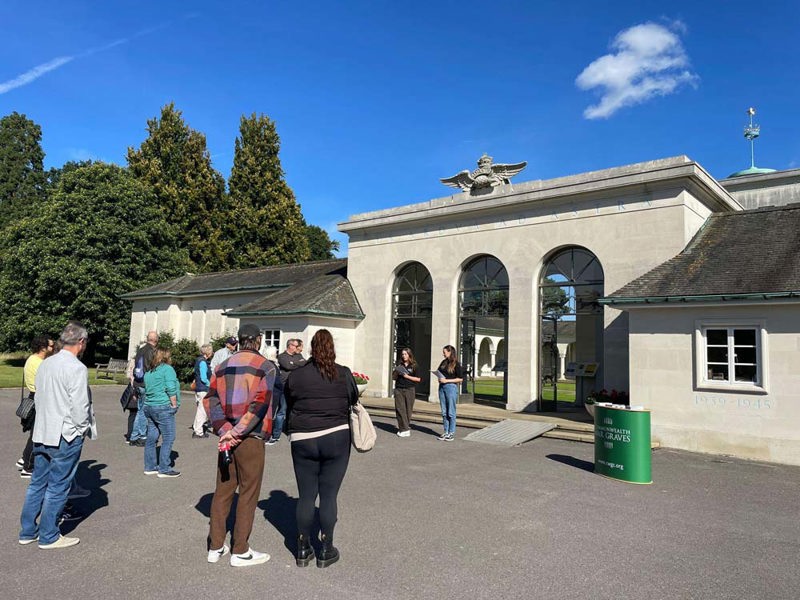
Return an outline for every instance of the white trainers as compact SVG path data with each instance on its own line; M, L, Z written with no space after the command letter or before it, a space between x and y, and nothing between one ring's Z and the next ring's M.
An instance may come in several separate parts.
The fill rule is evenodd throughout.
M64 548L76 545L80 542L79 538L74 537L70 537L60 536L56 541L49 544L39 544L39 549L55 549Z
M209 563L217 563L223 556L228 554L230 549L227 545L223 545L220 549L214 550L209 550L207 559Z
M265 553L254 551L251 547L246 553L240 554L231 554L230 563L231 567L241 567L255 565L265 563L270 559L270 555Z
M398 437L404 437L402 438L409 437L410 437L411 433L410 429L405 431L398 431L397 434Z

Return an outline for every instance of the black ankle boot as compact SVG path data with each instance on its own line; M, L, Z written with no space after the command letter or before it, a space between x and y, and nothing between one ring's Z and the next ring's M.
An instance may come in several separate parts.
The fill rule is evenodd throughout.
M340 553L333 545L332 540L328 538L323 534L322 537L322 545L319 556L317 558L317 567L322 568L328 567L338 561L340 557Z
M307 567L315 557L315 553L313 548L310 544L309 537L300 534L297 541L296 564L300 567Z

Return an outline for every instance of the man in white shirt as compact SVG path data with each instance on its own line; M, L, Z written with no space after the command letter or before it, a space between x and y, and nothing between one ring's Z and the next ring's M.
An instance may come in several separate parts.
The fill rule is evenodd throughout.
M61 536L58 524L79 462L84 437L95 439L97 434L88 381L88 370L79 360L86 347L88 337L87 330L80 324L73 321L66 326L59 337L64 349L42 363L36 374L35 381L37 393L35 397L36 417L32 438L34 445L34 470L26 495L21 516L20 544L25 545L38 541L41 549L65 548L79 543L79 539Z

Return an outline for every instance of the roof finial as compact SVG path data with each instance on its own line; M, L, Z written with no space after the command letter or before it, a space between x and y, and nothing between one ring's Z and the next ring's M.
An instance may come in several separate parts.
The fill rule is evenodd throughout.
M760 127L758 124L754 124L753 118L756 113L755 107L751 107L746 111L750 118L749 126L744 126L744 137L750 141L751 149L751 168L755 169L754 156L754 140L760 136Z
M760 136L760 126L753 121L756 111L755 107L749 107L746 112L749 117L749 125L745 125L744 130L744 137L750 142L751 150L751 164L750 168L734 173L728 177L737 177L747 175L762 174L774 172L774 169L762 168L755 167L754 156L754 140Z

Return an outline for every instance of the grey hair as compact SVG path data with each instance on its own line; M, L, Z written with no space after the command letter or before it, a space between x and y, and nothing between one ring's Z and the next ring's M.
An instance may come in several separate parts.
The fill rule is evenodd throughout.
M62 344L66 346L71 346L77 344L84 339L88 339L88 331L82 324L76 321L71 321L62 331L59 338Z
M277 359L278 352L275 346L270 345L265 348L264 354L266 359L273 361Z
M201 353L205 353L213 350L213 346L210 344L204 344L200 346L200 351Z

